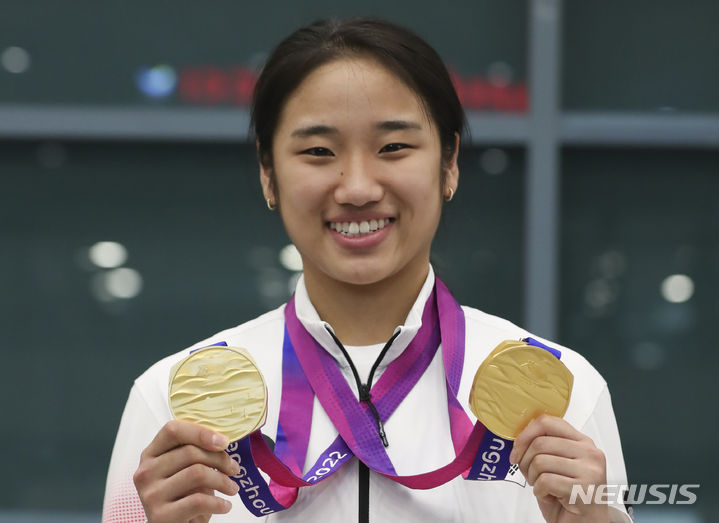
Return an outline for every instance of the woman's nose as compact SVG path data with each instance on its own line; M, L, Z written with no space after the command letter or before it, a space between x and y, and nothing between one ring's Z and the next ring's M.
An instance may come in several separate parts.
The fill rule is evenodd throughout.
M359 155L355 155L346 162L338 175L339 181L335 190L335 198L338 203L343 204L349 204L358 207L381 200L384 193L384 189L378 179L376 168L374 170L370 159L364 158Z

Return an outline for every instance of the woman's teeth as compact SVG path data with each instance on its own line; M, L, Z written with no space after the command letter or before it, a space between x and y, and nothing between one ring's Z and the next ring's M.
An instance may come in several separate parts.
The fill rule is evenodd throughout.
M330 222L330 228L346 236L353 237L358 237L383 228L390 223L390 218L384 219L355 222Z

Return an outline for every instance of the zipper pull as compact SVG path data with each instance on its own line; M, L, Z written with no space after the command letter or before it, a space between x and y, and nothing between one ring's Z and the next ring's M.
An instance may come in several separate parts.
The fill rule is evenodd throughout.
M359 391L359 401L362 402L370 402L371 400L370 388L369 385L365 384L360 384Z
M381 420L378 419L378 433L384 446L384 447L388 447L389 445Z
M374 404L372 403L371 398L370 388L368 384L360 384L359 390L360 402L365 402L370 409L377 423L378 434L384 446L388 447L389 445L380 416Z

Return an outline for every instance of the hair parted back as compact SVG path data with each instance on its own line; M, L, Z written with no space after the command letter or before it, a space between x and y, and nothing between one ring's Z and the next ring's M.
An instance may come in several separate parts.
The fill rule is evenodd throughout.
M370 17L361 17L342 20L334 19L320 20L299 29L287 37L273 50L260 75L254 90L251 117L251 127L257 140L259 161L266 167L272 167L273 137L283 109L290 96L310 73L322 65L341 58L368 57L377 60L400 78L419 98L438 130L443 154L443 161L451 156L456 145L456 135L461 136L466 128L465 115L445 65L435 50L416 34L407 29L387 21Z

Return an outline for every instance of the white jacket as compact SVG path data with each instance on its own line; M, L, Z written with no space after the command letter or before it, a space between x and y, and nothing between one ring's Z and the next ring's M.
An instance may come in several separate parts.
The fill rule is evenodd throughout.
M281 369L284 320L284 305L253 320L215 335L156 363L135 381L125 407L112 455L107 481L102 523L145 521L144 513L132 481L142 451L171 417L167 398L170 368L193 349L222 341L248 350L264 375L268 390L268 414L262 432L275 440L279 412L282 377ZM370 471L369 522L413 523L466 522L544 522L530 486L523 487L508 481L470 481L458 478L432 490L412 490ZM384 425L389 445L387 452L398 474L405 475L434 470L455 458L451 439L441 351L437 351L433 361L416 385ZM618 431L606 382L584 358L572 350L553 344L562 350L562 361L574 375L574 387L565 419L590 438L607 456L607 484L626 484L626 475ZM237 495L232 498L233 508L228 514L213 516L212 522L279 522L283 521L341 523L358 521L358 460L353 459L331 477L315 486L301 488L296 504L285 511L258 519L248 512ZM507 339L515 340L531 335L510 322L468 307L463 307L466 321L465 363L458 396L471 420L476 420L468 406L469 391L477 368L496 345ZM348 365L310 301L302 277L297 284L295 300L298 317L308 331L335 358L350 386L357 393L355 381ZM399 334L375 374L375 384L383 371L406 347L420 327L422 310L435 282L432 269ZM309 468L337 435L337 431L315 397L310 440L305 467ZM631 522L622 505L611 511L613 521Z

